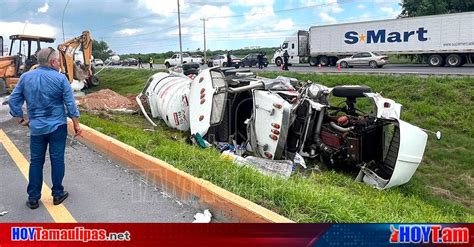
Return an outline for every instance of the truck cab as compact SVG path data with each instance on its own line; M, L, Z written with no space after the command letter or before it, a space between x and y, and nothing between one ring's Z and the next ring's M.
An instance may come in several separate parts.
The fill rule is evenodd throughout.
M289 56L289 63L292 64L307 63L308 59L309 51L308 47L309 31L298 31L292 36L285 39L280 48L276 50L272 59L272 62L279 66L283 63L283 55L286 50Z
M170 58L165 60L165 66L168 68L182 64L181 63L181 55L180 53L176 53ZM193 58L187 53L182 53L183 57L183 64L185 63L189 63L193 62Z

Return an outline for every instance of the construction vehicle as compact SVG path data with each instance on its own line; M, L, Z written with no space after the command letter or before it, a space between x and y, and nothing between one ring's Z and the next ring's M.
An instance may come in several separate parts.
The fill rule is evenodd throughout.
M37 63L36 57L32 53L32 48L35 43L36 45L36 51L41 49L41 43L52 43L56 40L54 38L46 37L35 36L25 35L11 35L10 37L11 43L8 55L0 57L0 94L5 94L8 90L12 90L17 83L21 74L27 71L33 67L33 65ZM18 51L15 55L13 52L15 46L18 46ZM0 54L3 55L3 43L2 46L2 51Z
M72 83L76 80L83 83L85 87L90 87L99 85L99 81L97 77L94 76L94 70L91 63L92 59L92 40L89 31L83 31L81 35L66 41L58 46L58 50L60 54L61 64L61 72L65 73L71 83ZM75 88L80 90L81 88ZM82 54L82 56L77 56Z
M0 94L12 91L22 74L37 67L37 59L35 55L36 52L32 53L34 44L36 44L36 51L39 51L45 43L52 43L56 40L50 37L46 37L26 35L10 35L11 45L7 56L0 56ZM92 51L92 40L88 31L84 31L80 36L69 40L59 45L58 49L60 56L61 65L60 72L64 73L72 84L76 80L83 85L74 89L81 90L84 86L89 87L97 85L99 82L97 78L93 76L93 69L91 65ZM15 47L18 47L18 53L14 53ZM76 56L82 52L82 57ZM3 45L2 50L1 55L3 54ZM78 49L81 52L77 53Z

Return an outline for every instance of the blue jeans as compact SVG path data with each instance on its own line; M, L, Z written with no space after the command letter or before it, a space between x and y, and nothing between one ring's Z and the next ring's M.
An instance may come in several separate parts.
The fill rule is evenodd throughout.
M46 151L49 143L49 150L51 165L51 173L53 186L52 189L52 196L54 197L63 195L64 191L62 184L65 172L64 156L67 136L67 125L60 125L58 129L51 133L43 135L31 136L30 141L30 146L31 160L29 172L29 183L27 188L27 192L29 196L29 199L39 200L41 197L41 192L43 181L43 167L45 160Z

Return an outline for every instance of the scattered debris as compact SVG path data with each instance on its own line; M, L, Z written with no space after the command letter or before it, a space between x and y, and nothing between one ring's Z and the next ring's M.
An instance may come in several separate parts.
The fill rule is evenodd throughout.
M76 101L78 106L87 111L106 111L128 113L135 113L138 109L137 104L133 101L128 98L117 93L109 89L105 89L92 93L82 97L77 97Z
M0 216L4 216L10 212L8 211L2 211L4 212L0 212Z
M279 176L285 178L289 178L293 171L294 165L292 161L286 160L272 160L251 156L243 157L235 154L229 151L224 151L221 158L232 160L235 164L251 167L262 173L266 175L273 176Z
M194 216L195 220L191 223L210 223L211 221L212 215L208 209L207 209L203 211L205 212L203 213L196 213Z

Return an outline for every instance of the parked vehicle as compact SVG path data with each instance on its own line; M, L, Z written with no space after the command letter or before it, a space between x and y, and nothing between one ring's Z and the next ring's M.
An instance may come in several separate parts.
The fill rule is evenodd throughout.
M122 66L137 66L138 64L138 60L133 58L127 58L122 61Z
M175 54L170 58L165 60L164 65L165 63L166 68L168 68L182 64L181 63L181 56L178 52L177 54ZM193 62L193 58L187 53L182 53L183 55L183 64Z
M368 66L372 68L381 68L388 63L388 57L375 52L361 52L363 53L358 53L353 55L353 56L341 59L337 61L337 65L339 65L340 64L342 68L347 68L355 66Z
M192 59L193 61L191 62L197 63L203 65L205 64L203 57L200 55L192 55Z
M242 59L242 67L246 67L247 66L249 67L258 66L258 54L256 53L252 53L254 54L249 54ZM263 61L264 65L264 67L267 67L268 65L268 60L266 56L264 55Z
M279 49L275 51L272 62L279 66L283 61L283 52L288 50L289 58L289 63L294 64L308 63L313 66L320 64L324 66L330 65L334 67L340 58L361 52L376 52L387 55L393 54L422 56L429 65L438 67L445 65L453 67L461 66L466 63L473 63L474 57L474 12L466 12L462 13L384 20L319 26L310 27L309 31L299 31L293 36L286 39Z
M220 56L221 55L215 55L211 57L210 57L207 62L208 67L213 67L213 64L214 60L218 60Z
M215 59L213 61L213 66L226 67L227 67L227 55L220 55ZM231 55L232 62L231 67L233 67L237 68L241 67L242 63L241 59L233 55Z
M105 64L108 65L121 65L121 61L119 56L115 55L113 56L112 56L107 59L106 58Z
M93 65L97 67L98 66L104 66L104 62L100 59L93 59Z
M273 168L289 162L290 174L294 163L306 168L304 159L322 161L330 168L344 168L359 171L354 180L369 184L380 189L385 189L407 183L413 176L423 157L428 137L424 130L401 119L401 104L382 96L366 86L352 85L329 88L321 84L299 81L293 78L279 77L275 79L263 78L256 78L255 74L217 68L204 69L194 80L180 75L160 72L150 77L147 84L136 100L143 114L152 125L157 126L152 118L162 119L169 127L188 132L193 139L198 140L197 136L202 137L196 144L205 147L209 146L202 139L215 146L222 143L231 143L241 146L244 150L241 159L251 158L252 162ZM364 112L355 102L365 97L373 105L373 112ZM345 105L331 105L331 97L339 98L338 102L345 102ZM149 112L145 109L142 99L146 99ZM441 139L441 133L437 132L436 137Z

